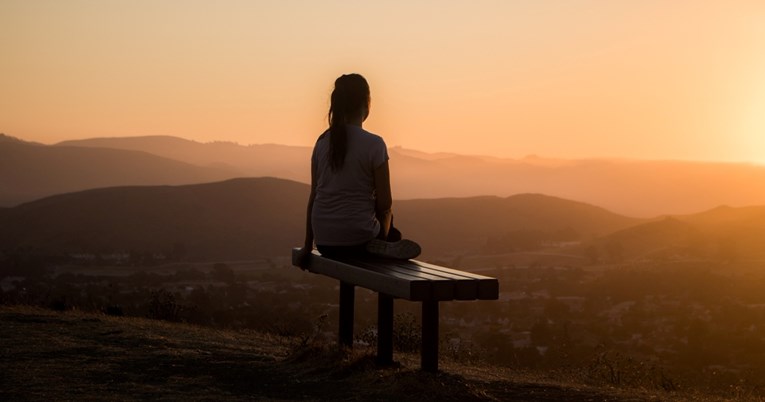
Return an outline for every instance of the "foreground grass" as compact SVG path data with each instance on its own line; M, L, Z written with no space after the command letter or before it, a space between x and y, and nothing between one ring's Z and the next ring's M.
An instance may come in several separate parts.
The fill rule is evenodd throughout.
M442 362L442 372L436 374L420 372L418 356L396 354L401 363L395 367L383 368L375 366L372 351L340 352L329 346L297 347L297 340L251 332L218 330L137 318L125 318L75 312L60 313L24 306L0 306L0 400L226 400L348 400L373 401L404 400L473 401L484 400L507 401L629 401L698 400L693 397L642 391L587 387L527 376L494 367L466 366L447 361Z

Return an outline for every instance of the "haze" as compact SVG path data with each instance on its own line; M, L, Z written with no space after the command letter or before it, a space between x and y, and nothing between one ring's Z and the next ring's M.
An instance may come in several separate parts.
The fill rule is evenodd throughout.
M0 2L0 46L4 51L0 70L0 132L33 141L52 143L75 138L151 135L174 135L199 141L229 140L243 144L268 143L310 146L324 127L328 97L333 79L343 72L361 72L372 85L373 109L367 128L384 136L389 144L414 149L512 157L534 154L565 158L616 157L765 163L765 74L765 4L758 1L707 2L499 1L390 1L371 4L345 1L230 1L213 3L200 1L4 1Z

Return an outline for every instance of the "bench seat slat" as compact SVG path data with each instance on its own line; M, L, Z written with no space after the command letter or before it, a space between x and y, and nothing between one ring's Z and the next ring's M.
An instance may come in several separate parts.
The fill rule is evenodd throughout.
M345 260L353 265L378 272L392 272L413 277L417 281L424 281L431 288L430 296L423 300L452 300L456 298L458 283L453 280L446 280L442 277L426 272L420 272L393 264L388 261L384 262L370 261L355 259ZM473 293L477 296L477 289L474 285Z
M473 300L478 299L480 284L477 280L458 276L432 269L419 266L412 260L408 261L397 261L387 262L390 266L412 272L417 272L421 274L430 276L437 281L446 281L454 285L453 294L450 299L439 299L442 300Z
M485 280L494 280L495 278L458 270L446 267L439 266L425 262L420 261L416 260L409 260L419 266L438 270L443 272L466 277L474 279Z
M343 260L354 263L365 263L384 266L385 268L400 267L412 272L434 275L439 278L454 280L467 280L490 279L495 279L462 271L460 271L425 263L415 260L398 260L378 258L371 258L369 259L351 259Z
M494 300L498 299L498 283L497 279L434 265L415 260L396 262L399 266L443 276L445 278L453 278L456 284L455 289L455 299L460 300Z
M322 256L314 250L310 262L309 271L325 275L395 297L414 301L481 300L496 300L498 296L498 283L497 279L439 266L415 260L394 260L381 258L332 260ZM293 257L297 255L297 247L293 252Z
M396 297L411 300L425 300L429 298L431 293L430 287L426 281L413 280L405 275L399 274L382 273L374 270L366 269L360 269L349 264L324 258L314 251L310 261L309 271L331 277L342 281ZM293 250L293 256L297 253Z
M478 284L478 294L476 298L480 300L497 300L499 296L499 287L498 280L495 278L439 266L416 260L409 260L413 263L423 269L427 268L441 272L474 279ZM469 300L473 298L466 299L462 298L457 298L460 300Z

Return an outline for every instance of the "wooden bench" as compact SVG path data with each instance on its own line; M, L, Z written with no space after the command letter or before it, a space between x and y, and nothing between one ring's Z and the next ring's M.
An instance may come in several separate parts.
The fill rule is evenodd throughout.
M341 260L335 260L323 257L315 250L309 259L307 271L328 276L340 281L339 310L339 345L348 347L352 347L354 312L355 286L359 286L378 292L378 332L377 361L381 364L393 363L393 298L422 302L422 327L421 368L426 371L438 372L439 318L439 302L454 300L498 300L499 286L497 279L413 260L402 261L398 260L367 258L345 258ZM293 252L293 266L299 249L295 248Z

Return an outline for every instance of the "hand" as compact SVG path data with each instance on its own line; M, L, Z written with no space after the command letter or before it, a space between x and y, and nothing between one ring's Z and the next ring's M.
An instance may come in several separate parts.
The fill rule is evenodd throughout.
M312 252L312 247L302 247L298 252L296 259L297 265L303 270L307 270L310 256Z

